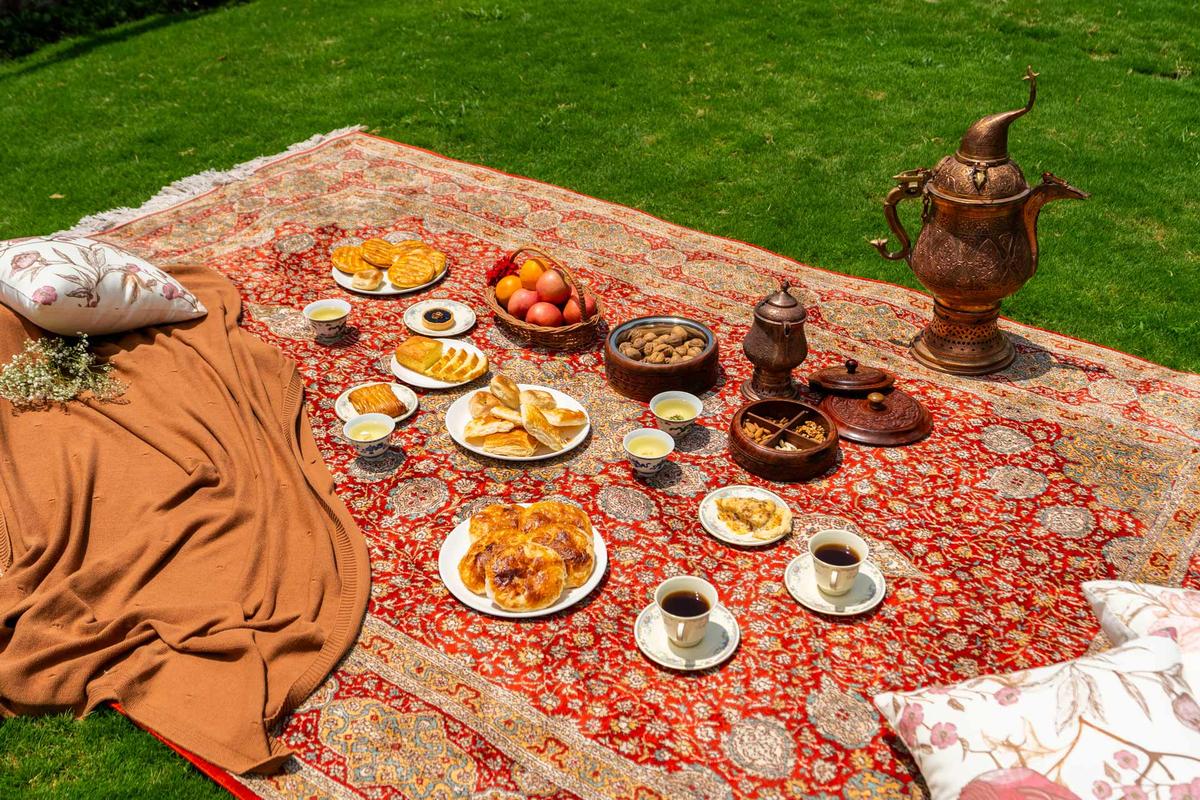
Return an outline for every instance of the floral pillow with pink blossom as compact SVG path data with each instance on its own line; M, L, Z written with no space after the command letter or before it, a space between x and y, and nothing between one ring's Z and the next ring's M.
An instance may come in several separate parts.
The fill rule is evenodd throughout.
M1180 648L1185 671L1193 685L1200 681L1200 591L1120 581L1093 581L1082 584L1083 592L1099 621L1103 631L1114 644L1120 644L1142 636L1156 636L1169 638L1177 642Z
M0 242L0 301L41 328L62 335L98 335L122 332L146 326L180 322L203 316L207 311L196 297L171 276L142 259L111 245L85 237L59 235L46 238L27 238Z
M1108 652L1056 665L1004 675L978 677L956 685L877 695L873 700L914 757L935 800L1014 800L1018 798L1122 800L1200 800L1200 708L1181 668L1179 646L1168 638L1140 638Z

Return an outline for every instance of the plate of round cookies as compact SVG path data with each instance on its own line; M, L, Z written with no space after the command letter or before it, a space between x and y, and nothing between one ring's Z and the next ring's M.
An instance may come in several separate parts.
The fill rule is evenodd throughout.
M597 587L607 568L607 549L598 531L594 530L586 513L577 505L556 501L488 505L457 525L444 540L439 553L439 575L451 594L470 608L494 616L510 618L531 618L557 613L581 601Z
M332 264L331 277L342 288L364 295L389 296L406 294L422 290L434 284L447 274L447 260L445 254L418 240L410 240L394 243L373 237L358 245L346 245L335 248L330 255Z

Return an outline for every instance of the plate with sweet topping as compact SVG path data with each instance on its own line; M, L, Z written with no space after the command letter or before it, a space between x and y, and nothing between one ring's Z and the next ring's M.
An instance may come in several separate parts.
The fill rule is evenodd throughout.
M497 617L528 618L552 614L579 603L595 590L607 569L608 559L604 540L579 505L551 500L532 503L494 503L463 520L448 534L439 551L439 575L449 592L468 607Z
M398 383L390 382L369 382L354 386L344 391L335 402L334 409L340 420L347 421L356 416L369 413L383 413L389 415L397 423L409 417L416 412L419 406L419 398L411 389Z
M709 534L723 541L740 546L762 546L778 541L790 533L792 529L792 513L783 499L770 490L748 485L733 485L710 492L700 503L699 516L702 525Z
M404 319L406 326L416 333L432 337L449 337L458 335L470 329L476 323L476 314L471 307L458 301L438 299L431 299L416 303L405 310Z

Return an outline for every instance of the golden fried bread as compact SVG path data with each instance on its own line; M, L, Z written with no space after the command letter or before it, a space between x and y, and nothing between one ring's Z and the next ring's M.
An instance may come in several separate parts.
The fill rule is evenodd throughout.
M418 335L414 335L402 342L395 350L395 359L403 366L424 375L443 355L443 345L441 341Z
M554 549L530 541L517 544L505 544L489 552L484 569L486 595L500 608L511 611L531 611L548 607L558 600L566 584L566 568L562 558Z
M352 288L365 291L373 291L379 288L383 280L383 273L376 269L368 268L359 271L353 274L351 282Z
M530 505L521 510L519 528L527 531L548 524L555 524L579 527L590 537L592 533L592 527L588 516L578 505L556 501L541 501Z
M484 451L496 455L515 457L527 457L532 455L536 452L538 444L525 430L515 429L509 432L493 434L485 437L481 446Z
M469 529L470 538L474 540L486 533L493 532L514 531L519 529L523 510L521 506L508 504L493 504L483 508L470 518Z
M506 406L511 409L519 410L521 406L520 399L520 391L516 383L503 374L498 374L493 377L489 387L492 393Z
M390 385L382 383L359 387L349 392L348 399L351 405L358 414L381 413L393 417L399 417L406 413L407 409L396 396Z
M792 514L788 508L770 500L742 497L730 497L715 500L719 519L729 530L737 534L749 535L757 539L771 539L792 529Z
M572 427L581 425L585 423L587 418L583 412L564 408L550 407L552 408L542 408L542 413L548 422L555 427Z
M493 395L490 391L484 390L479 390L471 398L469 402L469 411L473 419L487 415L490 410L500 404L500 400Z
M509 408L503 405L499 405L491 409L490 414L497 418L511 421L517 425L523 425L523 419L520 412Z
M595 564L594 550L592 537L576 526L553 523L538 526L527 532L528 541L546 546L557 552L564 562L566 573L565 587L571 588L583 585L591 575Z
M428 283L437 275L435 265L428 260L419 256L399 256L387 268L387 277L390 283L397 288L411 288Z
M342 246L332 250L331 257L332 264L340 271L347 274L354 274L363 270L370 269L371 265L364 260L360 246Z
M375 238L365 240L360 247L363 258L372 265L383 268L389 267L396 255L395 246L386 240Z
M543 390L520 390L519 395L521 405L528 404L534 405L544 410L553 409L556 405L553 395Z
M558 430L550 424L542 410L536 406L528 404L521 408L522 423L526 431L537 440L554 451L563 450L564 442Z

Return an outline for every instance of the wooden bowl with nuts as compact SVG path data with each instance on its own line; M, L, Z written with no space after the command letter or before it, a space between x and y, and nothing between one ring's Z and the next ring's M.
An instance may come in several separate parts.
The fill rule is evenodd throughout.
M702 323L687 318L670 316L653 316L633 319L616 326L605 341L605 365L608 381L617 392L632 399L648 401L661 391L678 390L698 394L712 387L718 379L719 349L715 334Z
M795 400L767 399L752 402L742 406L734 413L729 426L729 449L734 460L747 471L769 480L787 482L802 481L821 474L834 464L838 448L838 430L833 420L816 407Z

